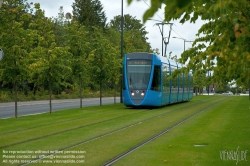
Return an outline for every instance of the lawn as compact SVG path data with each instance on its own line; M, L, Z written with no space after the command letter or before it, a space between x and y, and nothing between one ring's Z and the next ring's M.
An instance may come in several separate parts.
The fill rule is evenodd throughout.
M208 166L215 165L250 165L250 156L249 152L250 148L250 130L249 126L250 116L250 103L247 97L228 97L229 99L225 102L218 105L204 112L189 120L163 136L139 149L136 152L131 154L116 164L117 165L130 165L133 163L138 166L142 165L169 165L173 166L186 165Z
M115 156L127 150L166 128L195 113L201 110L205 110L162 136L140 148L116 163L114 165L225 165L249 165L250 156L248 152L250 148L250 131L249 127L250 113L248 97L216 96L199 96L194 98L189 102L172 105L155 109L133 109L127 108L121 104L90 107L79 109L73 109L37 115L21 117L17 119L0 119L0 163L3 165L19 165L28 160L34 160L42 155L47 155L57 151L57 153L42 160L34 161L33 165L47 165L60 165L65 162L71 165L100 165ZM231 154L236 154L237 150L236 160Z

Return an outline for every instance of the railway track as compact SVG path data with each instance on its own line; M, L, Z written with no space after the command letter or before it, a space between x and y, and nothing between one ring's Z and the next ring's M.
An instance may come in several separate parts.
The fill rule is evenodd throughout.
M135 123L133 123L123 127L98 136L96 137L90 138L90 139L79 142L70 146L59 149L57 150L61 151L65 151L73 148L90 142L113 134L127 129L134 126L138 125L142 123L153 119L162 116L169 114L171 112L172 112L186 108L187 108L186 104L185 106L177 108L167 112L153 116L149 118L142 120L139 121ZM157 134L136 146L136 147L130 149L129 151L122 154L109 161L115 161L115 162L124 157L130 153L134 151L140 147L155 139L169 131L173 128L183 123L189 119L206 110L218 104L219 102L206 108L201 110L187 118L179 122L163 131ZM50 154L45 155L41 158L37 158L33 160L30 160L30 162L22 165L22 166L31 164L31 163L48 158L52 156L58 154L56 153L52 153ZM196 103L188 105L191 106L197 105L200 103ZM109 163L108 161L107 164Z
M145 112L145 110L142 111L126 115L120 116L113 118L108 119L101 121L89 124L79 126L65 130L64 130L57 132L49 134L43 136L37 137L22 141L18 142L3 146L0 146L0 149L6 148L17 145L33 141L36 141L40 139L46 138L52 136L53 136L67 132L75 130L80 129L94 125L99 124L106 122L108 122L116 119L123 118L127 116L132 116L130 115L138 114L142 112Z
M67 132L75 130L80 129L94 125L100 124L106 122L107 122L121 118L125 118L124 117L133 115L142 113L143 112L153 110L151 109L146 109L135 113L124 115L113 118L107 119L102 121L96 122L89 124L83 125L68 129L53 133L45 135L39 137L31 138L27 140L17 142L9 144L9 145L0 146L0 149L7 148L12 146L19 145L25 143L32 142L30 141L35 141L49 137L53 136ZM41 125L38 127L50 126L54 124L58 124L60 122L56 122L51 124L51 123L43 125ZM151 117L151 118L145 120L149 120L156 117L164 115L170 112L167 112L165 113ZM24 130L21 130L17 132L24 131L30 130L36 128L34 127ZM185 108L186 106L176 109L172 110L175 111L177 111L176 110ZM72 120L65 120L66 121L61 121L61 123L64 122L69 122ZM74 118L76 119L71 119L74 120L78 119L83 119L81 118ZM8 134L12 133L13 132L9 132ZM113 133L113 132L114 131L110 132ZM0 135L4 135L2 134L0 134ZM191 104L190 106L192 106ZM145 121L144 119L143 121ZM131 125L133 125L132 123ZM5 134L7 134L6 132Z
M109 166L113 164L121 159L125 157L136 150L150 142L154 141L156 139L161 136L170 131L176 127L184 123L190 119L203 112L221 103L227 101L225 100L221 101L223 102L218 102L206 108L199 111L184 119L178 122L162 131L156 134L144 141L133 147L121 154L109 160L102 165L103 166Z
M4 133L0 133L0 137L2 135L14 133L27 131L30 130L41 127L49 126L59 124L65 123L77 120L83 120L89 117L80 117L78 118L77 118L65 120L60 121L56 122L49 123L35 126L33 127L22 129L13 131L9 131ZM102 114L104 113L99 113Z

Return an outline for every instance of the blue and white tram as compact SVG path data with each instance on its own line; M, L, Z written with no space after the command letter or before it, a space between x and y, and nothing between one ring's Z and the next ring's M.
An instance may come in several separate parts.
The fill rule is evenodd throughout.
M176 78L168 79L168 77L172 75L172 72L176 69L181 68L181 65L173 61L161 56L154 54L137 52L139 53L132 53L124 55L124 60L123 64L124 68L124 80L123 97L123 101L126 106L136 107L137 106L155 106L157 107L174 103L190 100L193 96L193 82L192 73L183 74L179 74Z

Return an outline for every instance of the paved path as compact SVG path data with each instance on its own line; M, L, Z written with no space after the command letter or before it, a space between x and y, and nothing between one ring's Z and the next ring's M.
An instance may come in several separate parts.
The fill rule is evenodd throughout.
M18 116L23 116L42 113L49 112L49 100L43 100L39 101L36 101L18 102ZM52 100L52 111L56 111L61 110L73 108L79 108L80 106L80 99L65 99L63 100ZM7 103L0 103L0 119L14 117L15 109L15 103L13 102L9 102ZM83 107L90 106L100 105L100 99L98 98L86 98L88 99L83 99L82 104ZM113 104L114 102L114 97L105 97L107 98L102 98L102 103L103 105L108 104ZM116 97L116 103L120 103L120 97Z

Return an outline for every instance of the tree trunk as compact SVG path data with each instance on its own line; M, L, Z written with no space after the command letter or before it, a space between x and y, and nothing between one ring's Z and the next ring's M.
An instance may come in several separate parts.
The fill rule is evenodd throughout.
M250 81L249 79L249 84L248 88L249 92L249 101L250 99Z
M250 99L250 89L249 90L249 101ZM250 88L250 86L248 87Z
M82 108L82 80L80 75L79 76L80 89L80 108Z
M116 104L116 85L114 83L114 104Z
M49 96L50 103L49 101L50 107L50 113L52 113L52 87L51 76L48 77L50 77L49 82L49 94L50 98Z
M18 101L17 96L17 83L15 80L14 85L14 91L15 105L15 118L19 117L18 116L17 103L17 99Z
M102 80L100 80L100 106L102 106Z
M17 100L17 82L15 79L14 84L14 93L15 107L15 118L19 117L18 116L17 103L18 98ZM16 69L15 71L15 75L17 78L17 66L16 61L14 61L15 69Z

